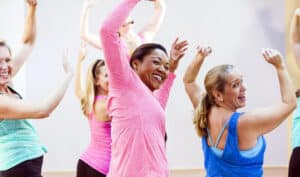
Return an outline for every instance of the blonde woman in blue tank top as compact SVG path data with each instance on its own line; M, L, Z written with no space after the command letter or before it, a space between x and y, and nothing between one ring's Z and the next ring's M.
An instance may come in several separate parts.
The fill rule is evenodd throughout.
M195 58L188 67L184 75L184 79L185 88L195 110L194 123L197 133L202 139L202 145L205 163L206 177L262 177L263 173L262 169L265 147L265 142L263 135L271 131L280 125L296 107L296 98L294 94L292 84L279 52L272 49L263 50L262 54L265 60L273 66L277 73L281 94L281 101L275 104L265 108L260 108L254 111L242 113L236 111L246 105L246 89L243 83L243 77L236 67L227 64L216 66L209 70L206 75L204 80L205 92L201 90L196 82L196 78L201 67L205 59L211 52L211 48L207 47L199 47Z
M23 39L23 46L20 52L12 58L10 49L4 41L0 41L0 177L41 177L41 171L43 155L46 151L45 147L41 143L37 134L34 128L31 124L28 119L39 119L48 117L53 110L57 107L65 92L73 75L68 62L64 62L65 77L62 83L51 93L44 100L37 103L32 103L22 100L22 98L11 86L11 80L16 74L27 58L33 46L35 39L35 11L37 4L36 0L27 0L29 11L27 16Z

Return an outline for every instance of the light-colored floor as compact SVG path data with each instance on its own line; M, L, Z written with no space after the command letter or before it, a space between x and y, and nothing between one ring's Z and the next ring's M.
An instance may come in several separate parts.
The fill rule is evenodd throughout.
M171 170L170 175L170 177L204 177L205 175L204 171L202 170ZM287 177L287 168L283 167L276 167L272 168L265 168L264 171L264 176L262 177ZM75 173L73 172L47 172L49 173L44 173L44 177L75 177Z

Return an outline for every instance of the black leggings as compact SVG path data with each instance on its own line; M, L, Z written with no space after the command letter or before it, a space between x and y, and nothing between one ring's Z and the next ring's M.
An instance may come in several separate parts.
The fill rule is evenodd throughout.
M294 149L293 150L290 160L289 166L288 177L299 177L300 175L300 147L298 147Z
M83 161L81 160L79 160L77 166L77 168L76 177L106 177L106 175L105 175L91 167Z
M34 159L25 161L9 169L4 171L0 171L0 177L42 177L41 172L42 165L43 161L43 156Z

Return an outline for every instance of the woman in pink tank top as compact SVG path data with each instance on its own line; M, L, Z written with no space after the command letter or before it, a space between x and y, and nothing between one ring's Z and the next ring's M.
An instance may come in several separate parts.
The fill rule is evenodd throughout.
M78 162L77 169L77 177L87 177L91 176L96 177L105 177L108 172L109 168L111 153L111 121L107 114L106 107L106 99L108 92L108 80L104 60L99 59L91 64L88 70L86 81L86 86L85 90L82 89L81 84L81 66L84 59L86 55L85 47L82 46L80 50L77 64L75 84L75 91L76 95L80 101L83 113L87 118L89 123L90 131L90 143L87 149L81 156Z

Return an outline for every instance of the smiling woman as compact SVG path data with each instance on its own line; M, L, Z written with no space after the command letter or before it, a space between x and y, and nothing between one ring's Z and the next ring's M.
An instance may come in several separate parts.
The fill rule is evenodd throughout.
M46 99L35 104L22 100L22 97L10 86L11 80L15 75L28 57L34 43L36 34L35 19L35 12L37 4L36 0L26 0L29 7L29 12L27 16L23 39L23 46L18 55L12 58L10 49L5 42L0 42L0 155L0 177L26 177L30 176L41 177L41 172L43 160L43 156L46 152L46 149L40 140L34 128L28 119L39 119L49 117L50 113L56 108L63 97L66 90L72 77L72 72L69 64L64 57L63 65L66 74L62 84L58 85L56 90L49 94Z
M195 109L194 123L197 133L202 139L202 147L205 160L204 165L207 173L207 177L214 176L244 176L261 177L263 173L263 162L266 145L263 135L271 131L280 125L294 109L296 105L296 99L293 93L292 85L282 60L280 53L275 50L269 49L263 50L262 54L266 61L275 67L277 73L281 91L282 100L279 104L249 112L241 113L236 111L246 105L246 89L244 85L241 73L232 65L219 65L209 70L204 79L205 92L197 85L195 81L204 59L211 53L211 48L203 48L199 47L195 58L186 71L184 78L185 89Z
M165 109L171 87L175 77L174 72L176 70L179 60L183 57L187 45L187 41L178 42L177 38L172 45L170 60L163 45L153 43L140 45L133 53L130 62L127 56L127 51L120 39L118 31L130 12L140 0L122 0L120 4L114 9L112 13L104 22L101 28L100 35L103 47L109 79L109 90L108 106L109 114L112 118L112 153L110 169L107 177L142 177L151 176L168 177L168 167L166 155L166 150L164 138L166 133L165 116Z

